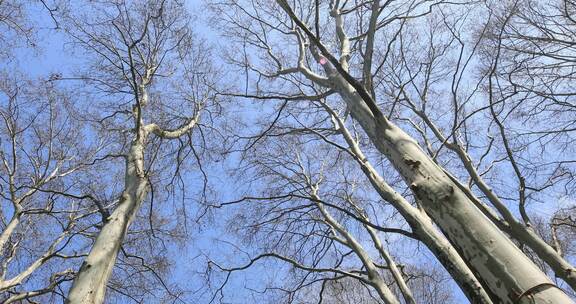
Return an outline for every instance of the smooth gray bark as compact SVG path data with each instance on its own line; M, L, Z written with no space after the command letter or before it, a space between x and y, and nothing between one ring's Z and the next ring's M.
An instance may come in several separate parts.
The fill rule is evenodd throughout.
M107 220L99 234L88 256L83 263L72 286L66 304L103 304L108 280L111 274L119 251L129 226L133 220L137 211L146 197L148 189L148 184L143 167L145 134L142 130L140 136L134 140L128 153L126 161L125 187L117 207Z
M397 209L407 222L411 228L413 233L418 236L419 240L427 246L456 282L464 293L472 303L492 303L490 298L478 280L454 247L433 225L431 220L428 216L412 205L402 196L395 191L382 177L365 156L359 146L350 133L344 123L332 109L325 104L324 107L329 113L337 125L336 126L344 138L348 145L352 154L356 160L374 188L384 200L390 203Z
M100 304L104 302L107 283L115 263L117 256L129 227L141 205L146 198L149 189L148 180L144 170L144 155L147 139L150 134L169 140L176 139L190 131L197 123L199 119L198 113L182 126L175 129L163 129L154 123L144 125L140 113L142 109L148 102L148 96L146 88L142 87L141 92L140 107L135 107L136 135L126 156L125 186L118 205L107 221L98 235L94 244L88 256L83 263L72 286L66 304Z
M517 240L531 248L539 257L551 267L555 274L569 284L572 289L576 291L576 268L562 257L562 255L540 237L533 228L518 221L496 194L483 180L470 163L465 162L467 170L478 187L489 199L503 217L506 225L502 225L505 231Z
M423 112L415 111L431 129L437 138L442 142L446 142L446 146L456 153L473 181L501 215L502 219L499 218L486 208L480 209L499 227L517 240L531 248L540 258L550 266L557 276L561 278L569 284L572 289L576 290L576 268L565 259L562 254L541 238L532 227L517 220L500 198L484 180L474 166L471 158L461 145L457 143L449 143L445 137L433 122ZM459 188L466 192L471 197L473 197L472 191L464 186L459 184ZM477 205L482 202L476 201Z
M339 60L335 58L315 35L296 15L286 0L276 0L280 6L306 35L330 63L323 66L329 78L322 81L321 85L326 85L338 92L347 105L352 117L359 123L377 149L393 164L427 212L459 252L476 276L489 291L493 301L500 303L550 303L565 304L574 302L543 273L501 230L476 207L472 198L462 191L449 175L426 154L414 139L386 118L381 112L373 98L359 82L348 73L347 52L347 37L342 33L343 27L338 24L343 16L337 11L331 13L336 19L342 55Z
M529 303L529 295L541 300L534 303L574 303L571 299L560 289L505 236L475 205L472 201L433 160L429 158L412 137L384 118L377 118L372 115L364 102L351 86L338 76L340 93L350 108L352 117L358 121L379 151L389 159L421 202L426 211L439 226L461 254L475 274L491 292L494 301L505 303Z

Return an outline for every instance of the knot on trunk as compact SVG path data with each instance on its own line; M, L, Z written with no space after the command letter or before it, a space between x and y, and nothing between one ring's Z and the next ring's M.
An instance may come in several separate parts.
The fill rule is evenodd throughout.
M407 158L404 158L404 163L414 170L418 169L420 167L421 163L419 160L415 160Z
M434 184L429 181L431 180L427 178L426 181L421 183L415 182L410 185L410 188L418 199L421 201L429 203L436 205L449 202L454 194L454 186L447 184Z
M92 265L90 264L85 261L84 261L81 266L80 268L80 272L84 271L92 267Z

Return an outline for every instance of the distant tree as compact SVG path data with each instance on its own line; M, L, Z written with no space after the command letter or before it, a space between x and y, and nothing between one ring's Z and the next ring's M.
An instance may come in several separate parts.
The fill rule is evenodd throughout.
M22 41L32 44L33 38L33 27L28 17L27 3L20 1L2 0L4 1L0 1L0 30L1 28L0 41L3 46L0 50L0 58L5 60L6 58L11 57L14 50Z
M1 119L0 152L0 187L3 206L0 213L0 250L1 272L0 287L2 303L19 303L41 295L53 293L57 295L65 282L70 281L74 273L72 267L82 254L76 252L75 240L93 225L89 222L93 217L102 218L102 205L93 197L82 193L81 176L92 167L91 161L103 147L99 145L81 140L86 130L73 117L65 106L71 97L64 92L56 89L47 81L31 81L16 75L1 74L0 79L0 115Z

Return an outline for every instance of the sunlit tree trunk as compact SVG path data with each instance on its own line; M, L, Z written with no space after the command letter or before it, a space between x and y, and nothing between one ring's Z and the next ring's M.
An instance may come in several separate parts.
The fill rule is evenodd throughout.
M495 300L505 303L527 303L531 297L538 300L536 303L572 303L571 299L561 290L522 253L505 234L496 227L474 204L471 198L459 188L445 172L425 154L414 139L383 117L378 118L373 116L362 99L349 84L339 77L339 92L350 107L352 117L359 122L379 151L391 161L410 187L427 212L439 226L462 255L468 265L472 268L476 275L491 292Z
M104 302L107 284L113 270L115 262L129 228L150 190L148 171L152 167L153 159L145 164L145 155L151 136L168 140L178 139L183 136L188 136L199 120L199 113L211 95L206 91L200 91L198 83L204 84L205 79L200 80L187 74L192 70L191 64L202 64L194 58L194 52L180 52L184 49L193 49L187 14L183 13L181 4L176 1L152 1L144 3L137 2L109 2L110 6L122 15L111 20L105 15L98 21L99 27L94 29L92 23L81 24L78 20L73 21L80 33L71 33L73 37L83 43L88 50L94 53L98 62L103 61L109 66L103 69L106 77L110 77L127 88L116 93L126 94L131 101L132 111L125 110L115 112L126 115L126 124L121 126L123 132L132 138L129 148L120 152L125 161L124 186L114 210L104 223L93 244L89 254L81 265L70 291L66 302L72 304L100 304ZM171 129L163 129L160 125L168 123L152 115L151 111L162 111L150 106L153 102L165 102L162 97L153 96L150 92L154 87L157 78L168 77L156 75L162 67L173 65L183 66L183 75L172 71L179 77L186 78L190 88L185 89L188 95L186 106L191 108L183 108L177 119L178 127ZM102 123L104 130L109 127ZM188 90L195 90L192 95Z
M126 157L125 187L117 207L107 220L97 237L93 246L88 256L82 264L68 296L67 303L72 304L103 304L108 280L112 272L117 256L129 227L133 220L137 211L146 197L148 189L148 183L144 171L144 151L146 136L144 131L140 129L139 136L132 143L131 147Z
M411 228L413 233L418 236L419 240L427 246L449 273L472 303L492 303L490 298L476 277L456 250L444 236L434 227L432 222L428 216L412 205L401 195L396 192L382 177L366 157L342 120L335 111L325 104L323 104L324 108L328 111L336 125L336 127L343 136L356 160L374 188L383 199L391 204L400 212Z
M329 84L344 99L353 118L358 121L376 148L393 164L427 212L461 254L466 262L490 292L494 301L504 303L574 303L571 299L560 289L491 221L475 206L472 198L462 191L440 166L435 163L421 148L416 141L384 116L367 90L348 73L347 57L349 44L343 30L342 17L337 10L332 13L336 18L337 35L340 41L340 60L336 59L313 33L295 14L287 1L277 0L277 2L331 64L324 65L329 79Z

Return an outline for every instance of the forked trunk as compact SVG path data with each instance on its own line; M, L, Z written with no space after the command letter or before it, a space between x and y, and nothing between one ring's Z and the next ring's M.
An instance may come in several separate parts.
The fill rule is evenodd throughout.
M433 160L429 158L412 137L383 117L375 117L358 93L342 77L337 77L339 92L346 102L354 119L358 121L379 151L388 158L410 187L427 212L443 231L485 287L489 289L494 302L503 303L554 303L559 304L574 303L571 299L560 289L501 231L476 207L472 201Z

